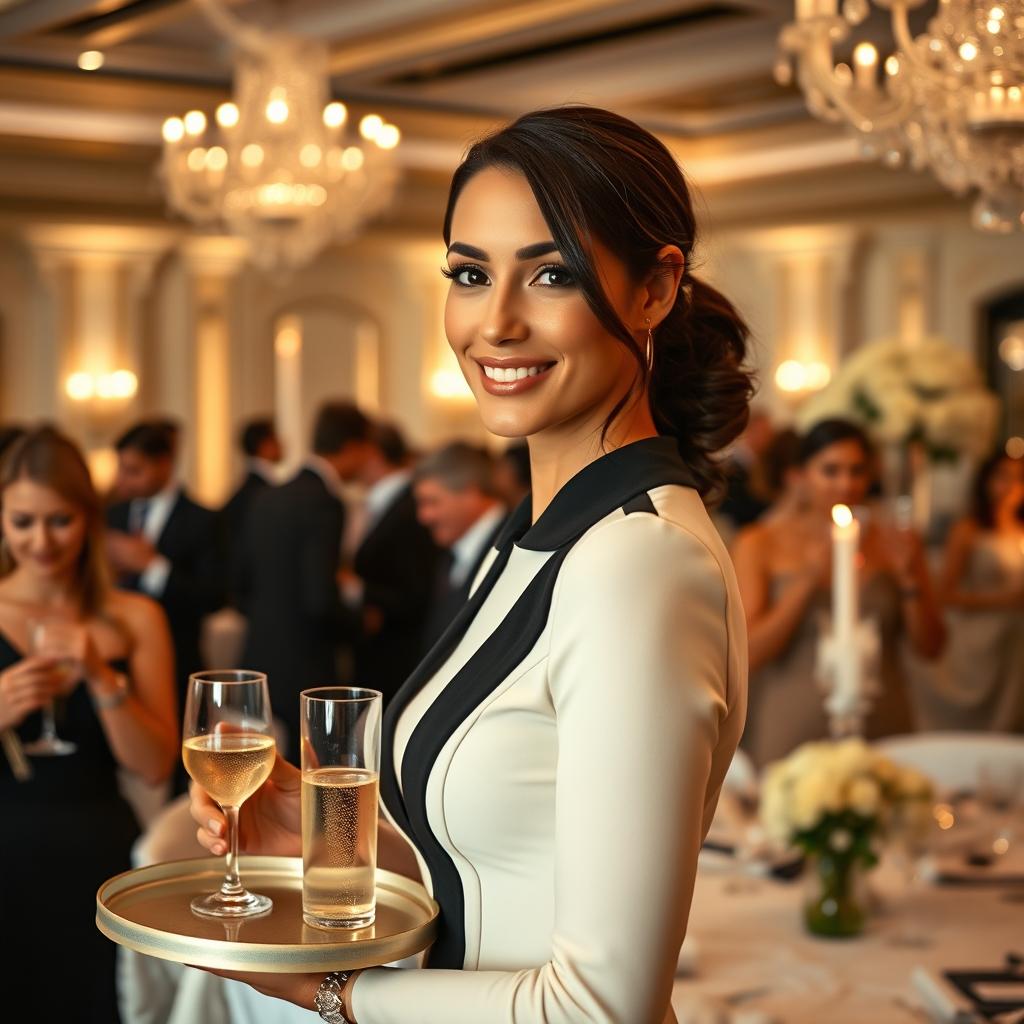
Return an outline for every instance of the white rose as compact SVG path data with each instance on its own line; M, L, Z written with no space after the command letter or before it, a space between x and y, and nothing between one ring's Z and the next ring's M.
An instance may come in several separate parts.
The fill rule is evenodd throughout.
M920 418L922 403L910 390L902 386L875 391L871 398L879 410L880 418L870 424L871 431L883 442L897 442L906 439L918 424Z
M852 780L849 787L848 798L850 808L856 813L864 817L872 817L879 811L881 802L881 791L877 782L868 775Z

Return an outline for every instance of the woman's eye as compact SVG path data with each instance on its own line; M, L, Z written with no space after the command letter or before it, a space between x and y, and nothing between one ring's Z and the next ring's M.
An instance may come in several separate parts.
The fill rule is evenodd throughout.
M575 282L571 274L566 268L562 267L553 266L542 268L535 279L535 283L548 287L556 287L561 288L574 286Z
M72 517L65 515L59 515L51 517L50 522L51 527L60 529L65 528L70 525L72 521Z
M489 283L486 274L478 267L467 265L453 268L450 274L451 279L457 284L461 286L468 287L485 286Z
M17 529L27 529L31 524L32 520L28 517L12 517L10 521L11 526Z

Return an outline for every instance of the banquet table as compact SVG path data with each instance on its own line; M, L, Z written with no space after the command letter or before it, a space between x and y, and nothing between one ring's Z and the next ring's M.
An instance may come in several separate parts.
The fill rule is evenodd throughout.
M686 998L693 993L718 999L733 997L733 1012L740 1018L789 1024L894 1024L932 1019L920 1010L921 1000L910 980L915 967L924 967L937 975L942 969L1000 969L1008 952L1024 952L1024 886L943 885L921 881L907 889L899 872L884 863L868 876L870 889L880 904L862 935L852 939L822 939L805 933L800 915L805 884L750 876L741 864L702 853L690 918L683 963L692 957L692 972L677 976L672 999L682 1022ZM893 944L909 918L930 943L923 949Z

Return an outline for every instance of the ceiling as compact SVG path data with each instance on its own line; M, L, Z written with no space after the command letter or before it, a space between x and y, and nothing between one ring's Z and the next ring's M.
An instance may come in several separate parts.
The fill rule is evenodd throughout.
M402 215L415 221L437 207L435 196L468 140L511 115L539 106L575 101L610 106L656 130L674 149L691 176L712 194L732 195L735 216L757 216L767 181L776 194L806 208L811 191L827 204L856 202L865 191L893 202L934 200L939 190L926 178L858 163L856 144L840 131L810 118L796 89L778 87L772 76L778 31L793 14L789 0L452 0L225 0L239 18L319 38L329 45L333 92L357 108L377 109L403 129L402 159L421 192L406 190ZM0 209L62 203L70 210L93 205L143 216L161 205L153 170L163 118L198 105L209 110L231 90L231 49L206 20L195 0L0 0ZM95 73L77 69L80 51L103 50L106 63Z

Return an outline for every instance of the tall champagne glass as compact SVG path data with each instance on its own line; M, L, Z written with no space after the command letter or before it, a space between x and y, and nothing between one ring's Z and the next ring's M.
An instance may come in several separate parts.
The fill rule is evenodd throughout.
M63 676L66 683L70 684L80 670L80 661L82 650L82 626L65 618L54 617L31 619L28 624L29 653L55 658L57 664L55 670ZM55 717L55 703L52 699L42 709L42 729L39 739L25 745L25 751L31 755L40 756L64 756L72 754L77 750L77 744L60 738L57 733Z
M248 917L271 910L272 902L268 897L248 892L241 883L238 870L238 819L240 807L270 776L275 758L275 743L271 732L272 716L266 674L245 670L217 670L190 675L183 729L183 762L188 773L224 810L228 828L225 878L218 892L194 898L191 905L193 912L205 916L224 918Z

